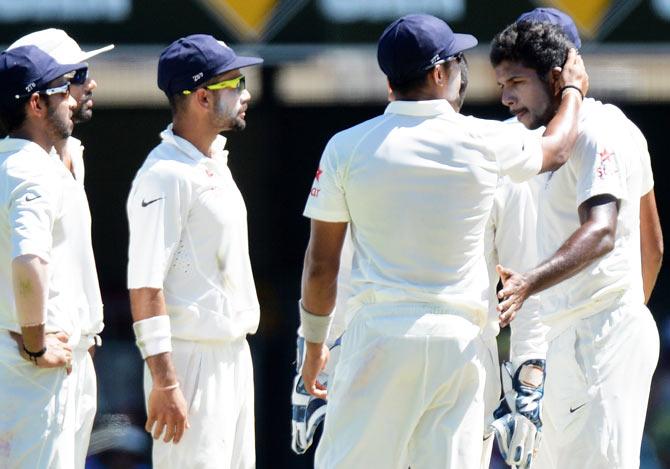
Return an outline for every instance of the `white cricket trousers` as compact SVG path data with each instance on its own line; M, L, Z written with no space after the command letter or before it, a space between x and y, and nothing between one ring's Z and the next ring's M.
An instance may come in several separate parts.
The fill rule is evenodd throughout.
M480 328L463 317L445 313L430 305L400 304L376 304L362 307L355 315L344 336L339 360L329 392L324 431L315 456L315 469L400 469L479 468L482 451L484 412L483 398L485 373L482 361L488 351L480 336Z
M0 330L0 469L70 469L74 467L74 413L67 411L72 382L67 375L65 368L40 369L20 356L16 342L12 339L7 330Z
M190 428L185 430L182 440L177 444L154 440L152 455L154 469L251 469L255 467L254 394L253 381L253 370L250 351L245 337L232 342L197 342L172 339L172 359L187 404ZM147 399L152 386L151 376L145 364L145 395Z
M605 311L577 321L573 326L550 341L547 357L547 374L543 404L543 436L534 469L586 468L591 469L639 469L640 450L652 376L659 358L659 335L654 319L645 306L626 306L612 311Z
M494 419L492 414L498 406L501 398L501 389L500 366L496 336L483 339L488 351L483 361L486 376L485 380L484 401L484 427L483 446L480 467L483 469L489 469L494 440L494 433L490 431L489 426Z
M68 401L71 405L70 411L74 412L75 435L74 446L75 469L84 469L93 425L97 407L97 388L96 375L92 359L88 351L89 347L96 343L83 335L77 346L73 347L73 363L72 372L69 378L74 384L70 386L71 394Z

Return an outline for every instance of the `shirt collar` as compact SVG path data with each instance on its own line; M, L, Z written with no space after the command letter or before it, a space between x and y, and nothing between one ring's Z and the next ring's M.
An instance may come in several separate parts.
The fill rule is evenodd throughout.
M175 146L191 159L197 162L210 161L210 158L205 155L201 152L189 141L173 133L173 125L171 122L165 130L161 132L160 137L164 142ZM218 134L211 146L212 152L212 156L211 160L224 163L227 163L228 150L225 150L226 138Z
M447 113L455 113L453 107L444 99L434 99L436 100L412 101L393 101L389 103L385 110L385 114L397 114L413 116L426 116L424 117L435 116Z
M0 141L0 152L17 152L22 150L31 152L40 153L48 157L48 154L41 146L34 142L29 140L17 138L6 137Z

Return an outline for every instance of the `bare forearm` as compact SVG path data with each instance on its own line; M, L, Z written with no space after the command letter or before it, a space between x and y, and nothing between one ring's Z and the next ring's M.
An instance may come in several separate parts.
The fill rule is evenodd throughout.
M534 294L553 286L583 270L589 264L612 250L614 246L614 234L606 227L599 227L589 223L585 223L564 243L554 255L526 274L530 287L530 294Z
M131 309L133 320L136 322L167 314L163 292L161 289L149 288L142 288L138 289L130 289L130 295ZM177 379L170 352L165 352L156 355L148 356L146 362L152 375L152 379L156 386L161 387L168 386L175 383Z
M315 315L329 315L335 306L337 291L337 276L339 265L324 265L310 260L306 257L303 273L302 282L302 300L304 308Z
M640 199L640 233L641 265L645 303L649 300L659 274L662 262L664 247L663 239L660 222L656 206L654 191L652 190Z
M45 338L46 301L48 292L48 272L46 262L36 256L25 255L15 258L12 262L12 271L13 289L18 320L21 330L25 347L32 351L38 351L45 347Z

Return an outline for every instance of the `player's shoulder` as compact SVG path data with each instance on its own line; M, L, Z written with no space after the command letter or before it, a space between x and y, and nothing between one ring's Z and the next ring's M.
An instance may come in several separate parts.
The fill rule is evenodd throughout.
M138 172L136 178L147 178L163 180L187 180L191 173L191 168L197 164L196 160L191 159L169 143L163 142L152 149L143 163Z
M350 127L342 130L334 134L328 144L340 146L348 146L357 144L359 142L373 130L379 126L386 119L385 115L379 115Z

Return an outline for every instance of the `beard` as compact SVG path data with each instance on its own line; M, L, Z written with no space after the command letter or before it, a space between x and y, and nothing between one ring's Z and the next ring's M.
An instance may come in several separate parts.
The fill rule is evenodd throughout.
M49 131L54 139L57 140L67 138L71 135L73 127L73 121L69 118L64 118L57 113L58 107L51 104L52 103L47 99L47 120Z
M77 107L73 112L73 121L76 123L84 123L90 121L92 117L93 110L91 105L87 105L88 101L92 99L92 93L89 93L83 96L82 96Z
M220 98L216 101L215 110L215 116L214 116L217 126L223 130L230 131L241 131L245 129L246 125L245 119L240 116L237 106L230 106L229 103L219 97Z

